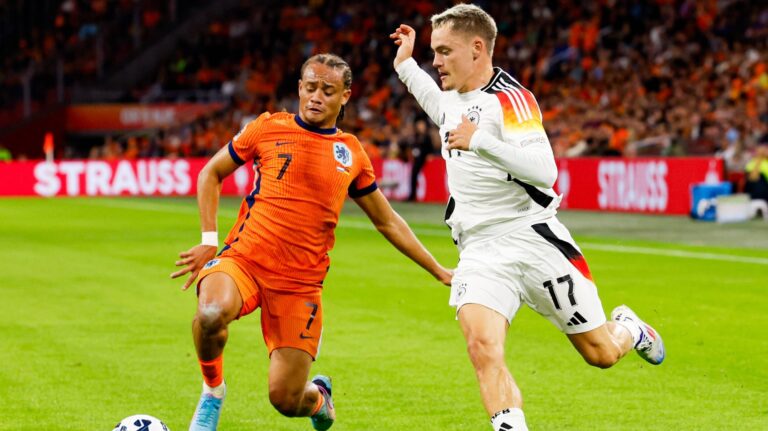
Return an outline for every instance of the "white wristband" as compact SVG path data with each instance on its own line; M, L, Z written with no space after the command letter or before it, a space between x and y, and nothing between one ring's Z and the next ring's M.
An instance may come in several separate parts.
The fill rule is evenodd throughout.
M215 231L210 231L206 232L202 232L202 236L201 245L213 246L218 248L218 233Z

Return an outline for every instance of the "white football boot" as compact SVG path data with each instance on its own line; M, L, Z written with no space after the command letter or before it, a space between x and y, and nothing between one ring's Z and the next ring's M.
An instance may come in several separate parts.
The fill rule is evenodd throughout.
M640 336L635 344L634 348L641 357L648 362L655 365L661 364L665 358L665 350L663 340L659 333L646 323L639 318L627 305L622 305L615 308L611 314L611 319L618 322L631 325L637 325L640 329Z

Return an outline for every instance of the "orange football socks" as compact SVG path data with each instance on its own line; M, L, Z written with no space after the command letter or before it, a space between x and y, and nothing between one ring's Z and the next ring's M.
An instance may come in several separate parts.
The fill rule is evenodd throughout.
M215 388L222 384L223 380L223 355L220 356L210 361L204 361L199 359L199 361L205 383L211 388Z
M313 416L317 414L322 408L325 403L325 400L321 392L318 395L318 399L315 406L312 411L310 415L311 416Z

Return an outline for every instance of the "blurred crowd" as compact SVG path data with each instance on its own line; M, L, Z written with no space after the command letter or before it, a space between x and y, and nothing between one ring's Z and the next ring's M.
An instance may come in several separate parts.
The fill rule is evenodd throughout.
M63 158L82 158L110 160L164 157L170 158L185 157L208 157L212 155L220 148L228 143L244 122L256 117L246 117L241 109L227 109L189 123L183 123L172 127L126 134L118 136L106 136L103 140L103 144L89 145L84 149L80 146L68 146Z
M0 54L2 61L0 72L0 124L13 121L20 116L25 81L29 81L32 113L38 111L53 103L59 102L64 95L58 94L57 85L60 79L68 87L96 83L122 67L143 49L155 42L173 20L196 4L205 3L201 0L171 1L139 0L50 0L22 1L0 0Z
M504 2L482 1L475 2L494 16L499 28L494 61L536 94L545 117L544 124L557 156L722 155L729 170L743 170L758 142L768 141L768 3L743 0L533 0L512 0ZM387 37L399 23L415 26L418 38L415 56L424 69L434 74L429 46L429 16L453 4L449 1L403 0L372 2L310 0L244 4L179 45L155 75L131 94L137 102L204 101L213 93L229 100L228 109L190 124L109 141L93 151L92 157L174 156L209 155L227 142L245 120L264 111L297 111L296 89L301 63L313 53L331 51L345 58L353 69L353 95L340 127L358 135L372 157L413 158L412 150L425 141L416 128L423 115L392 69L395 48ZM435 149L440 144L431 125L427 134ZM161 10L152 22L161 23L166 11ZM119 6L145 2L118 1Z

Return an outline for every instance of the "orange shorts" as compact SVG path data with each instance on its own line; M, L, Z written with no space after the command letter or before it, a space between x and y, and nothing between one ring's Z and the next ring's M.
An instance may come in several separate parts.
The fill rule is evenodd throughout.
M239 256L220 256L208 262L200 272L198 278L198 291L202 281L207 275L217 272L224 272L233 278L241 295L243 305L237 319L252 313L257 308L261 308L261 324L263 337L270 355L276 348L289 347L307 351L315 359L319 352L322 330L322 307L321 296L322 288L321 284L311 285L277 279Z

